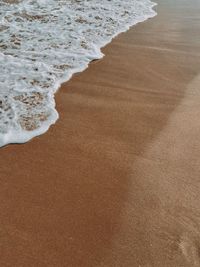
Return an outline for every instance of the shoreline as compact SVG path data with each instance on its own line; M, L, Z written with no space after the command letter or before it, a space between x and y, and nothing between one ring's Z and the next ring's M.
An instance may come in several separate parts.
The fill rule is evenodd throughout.
M147 4L151 6L148 9L148 14L146 14L145 8L143 11L144 13L141 17L141 14L137 15L136 18L134 17L121 24L118 30L113 34L106 36L97 42L93 40L92 44L88 43L89 47L91 45L94 51L86 51L82 59L82 65L79 61L79 66L69 68L69 69L62 73L62 77L54 77L55 82L49 86L48 91L47 97L48 99L47 103L43 103L44 107L46 104L46 108L48 108L48 113L44 115L48 118L45 120L42 119L38 122L30 119L30 114L23 114L26 119L23 125L34 124L31 126L27 126L27 129L33 128L31 131L27 130L22 127L23 119L20 125L20 118L18 112L19 110L15 111L15 120L8 129L6 133L0 133L0 147L2 147L11 144L16 144L25 143L40 135L45 134L54 123L59 119L59 115L56 109L55 95L61 87L63 83L68 82L75 74L80 73L87 69L89 65L93 60L97 60L101 59L105 55L100 51L120 34L127 31L132 27L157 15L154 9L157 3L147 0ZM38 92L42 94L44 92L40 91L42 87L38 89L33 87L32 91ZM49 71L54 71L50 67L44 61L45 66L50 68ZM16 104L11 102L11 106L17 106ZM41 126L34 128L37 123ZM33 112L32 117L38 114ZM78 56L74 53L74 59ZM16 3L15 1L11 1L11 4ZM24 92L29 93L30 89ZM42 113L41 118L45 117ZM39 108L42 109L43 105ZM22 99L24 97L21 95ZM67 53L67 49L65 52ZM88 53L90 52L90 56ZM45 98L45 94L43 97ZM78 37L81 38L81 36Z
M199 1L166 0L165 2L158 0L158 14L155 18L139 24L114 39L102 52L107 55L101 60L91 63L88 69L81 73L74 75L70 81L63 85L56 95L57 109L60 115L58 122L44 135L37 137L25 144L7 146L2 148L0 162L1 196L0 209L1 231L1 251L0 266L39 266L102 267L107 266L140 267L196 267L200 265L199 250L200 223L199 192L200 140L199 132L200 128L199 88L200 82L200 42L198 21L200 6Z

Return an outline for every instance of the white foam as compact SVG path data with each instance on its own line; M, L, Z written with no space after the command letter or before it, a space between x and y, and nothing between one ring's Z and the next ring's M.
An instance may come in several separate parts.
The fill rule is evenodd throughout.
M46 132L51 124L55 123L58 118L58 114L55 108L54 94L62 82L69 80L74 73L82 71L87 67L90 61L101 58L104 55L99 50L113 39L119 33L125 31L131 26L148 18L155 16L156 12L152 9L155 4L148 0L49 0L19 0L14 4L10 4L5 1L0 0L0 96L0 147L9 143L20 143L25 142L36 136Z

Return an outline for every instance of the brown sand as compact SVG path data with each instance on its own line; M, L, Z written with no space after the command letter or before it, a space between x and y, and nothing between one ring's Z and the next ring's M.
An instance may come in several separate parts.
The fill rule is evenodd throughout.
M24 145L10 145L0 150L0 266L19 267L45 266L90 267L200 267L200 34L200 26L199 22L200 0L159 0L158 17L138 25L126 33L121 35L103 50L106 55L104 59L91 64L88 70L76 76L60 90L56 97L60 120L45 134Z

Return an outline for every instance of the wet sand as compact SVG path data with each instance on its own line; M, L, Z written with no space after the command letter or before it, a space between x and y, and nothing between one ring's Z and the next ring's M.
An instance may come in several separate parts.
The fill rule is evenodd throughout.
M199 22L200 2L196 0L158 0L158 16L138 25L117 38L103 50L106 55L102 60L92 63L86 71L73 77L71 81L63 85L56 98L60 119L47 133L25 144L7 146L0 150L0 266L30 267L34 266L83 267L200 267L200 114L200 26Z

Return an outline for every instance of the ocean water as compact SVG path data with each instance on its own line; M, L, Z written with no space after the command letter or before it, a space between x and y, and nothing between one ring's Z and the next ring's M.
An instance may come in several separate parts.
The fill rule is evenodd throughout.
M0 0L0 147L10 143L22 143L27 141L34 137L47 131L50 125L54 124L58 118L58 114L55 108L54 94L63 82L69 80L74 73L80 72L87 68L89 62L95 59L100 59L103 55L100 49L108 43L119 33L128 30L129 27L156 15L156 13L153 9L154 3L149 0L9 0Z

